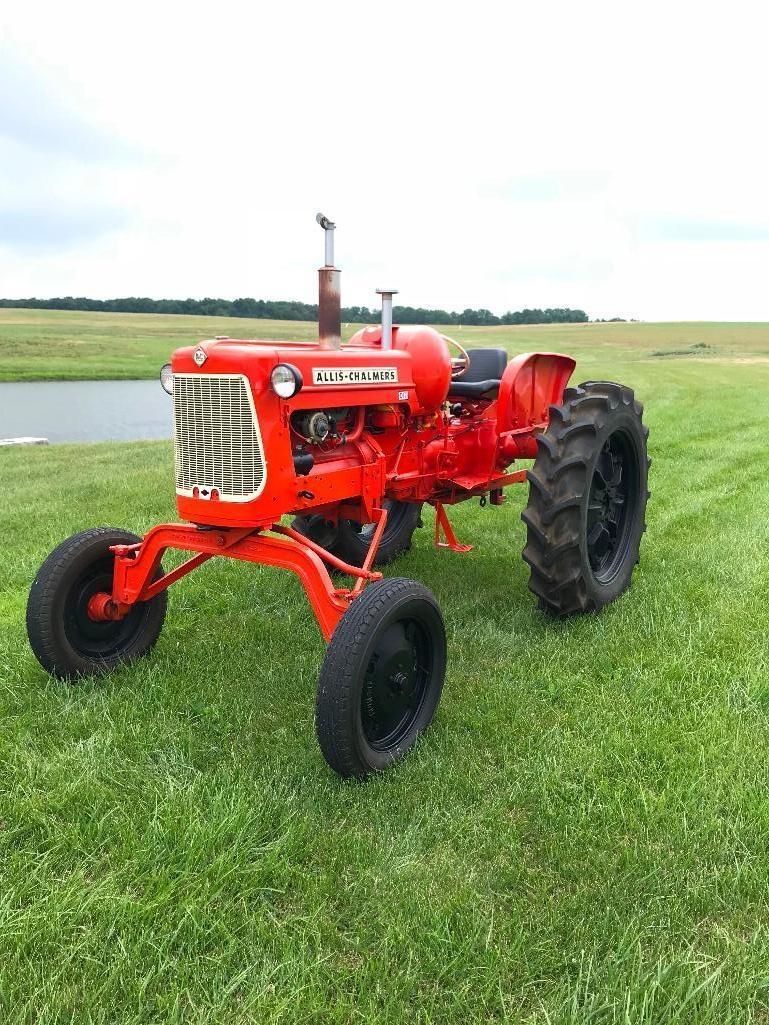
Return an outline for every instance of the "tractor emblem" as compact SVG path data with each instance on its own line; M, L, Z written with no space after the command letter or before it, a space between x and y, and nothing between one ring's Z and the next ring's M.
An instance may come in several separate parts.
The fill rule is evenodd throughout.
M202 347L197 347L193 355L193 358L196 365L200 367L204 364L208 357Z

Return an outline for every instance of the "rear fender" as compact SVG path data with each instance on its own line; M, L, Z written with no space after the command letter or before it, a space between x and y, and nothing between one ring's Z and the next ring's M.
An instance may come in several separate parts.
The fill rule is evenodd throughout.
M523 432L548 423L550 405L561 403L564 390L577 362L569 356L553 353L524 353L514 358L507 366L500 383L497 404L497 428L499 435L510 431Z

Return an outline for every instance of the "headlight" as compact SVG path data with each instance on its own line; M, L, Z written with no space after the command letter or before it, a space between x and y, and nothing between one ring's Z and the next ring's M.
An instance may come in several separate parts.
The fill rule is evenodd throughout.
M279 364L272 370L271 377L271 384L276 394L282 398L287 398L291 397L301 389L303 383L301 374L297 368L289 364Z
M173 375L171 363L166 363L161 367L160 374L160 380L161 386L165 392L172 396L173 392Z

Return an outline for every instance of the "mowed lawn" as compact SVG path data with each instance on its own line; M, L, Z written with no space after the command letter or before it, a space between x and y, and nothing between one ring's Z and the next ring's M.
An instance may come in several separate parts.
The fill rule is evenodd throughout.
M222 334L236 338L316 339L318 325L308 322L145 314L117 314L0 308L0 380L154 379L174 349ZM512 353L549 348L576 354L593 365L616 366L618 358L657 358L660 352L700 358L745 358L761 354L769 358L769 325L760 323L709 323L637 324L615 323L491 327L446 326L439 329L466 344L504 346ZM345 340L363 325L343 324L342 333Z
M166 628L152 657L105 680L67 685L48 679L27 649L23 625L27 589L40 562L59 539L93 525L120 525L138 532L174 515L170 443L0 449L0 517L4 547L0 576L0 1020L11 1023L471 1023L756 1023L769 1020L769 659L767 655L769 554L769 325L702 325L495 329L472 336L518 348L556 346L581 357L575 381L604 375L634 386L645 405L653 460L647 533L632 590L598 616L553 623L536 610L522 560L524 488L512 489L502 509L466 504L451 514L458 536L477 547L467 556L432 549L430 510L412 551L387 572L419 579L435 591L444 611L451 648L446 687L435 724L406 763L367 784L343 783L325 766L313 736L314 687L324 647L298 582L280 571L214 561L172 588ZM145 342L154 364L192 327Z

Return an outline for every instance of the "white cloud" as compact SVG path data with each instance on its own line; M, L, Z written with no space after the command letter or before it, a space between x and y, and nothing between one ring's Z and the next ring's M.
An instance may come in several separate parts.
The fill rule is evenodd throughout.
M584 4L432 3L227 3L217 7L136 2L131 7L75 2L65 5L31 2L0 21L0 53L14 70L0 77L0 295L250 295L311 300L322 240L312 215L320 208L336 219L344 302L374 305L377 285L397 285L404 303L452 308L575 305L595 317L769 319L769 294L763 284L769 259L765 102L764 15L756 4L648 3L642 7L588 0Z

